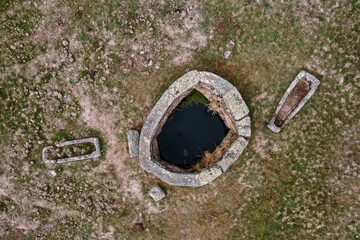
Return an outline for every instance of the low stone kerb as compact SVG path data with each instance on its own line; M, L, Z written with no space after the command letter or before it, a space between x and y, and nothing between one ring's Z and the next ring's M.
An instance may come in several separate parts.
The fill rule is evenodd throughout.
M247 145L251 132L251 124L249 115L249 110L237 89L226 80L210 72L199 72L195 70L187 73L174 82L165 92L150 113L144 124L140 135L139 152L139 156L140 166L145 170L155 175L165 182L171 185L196 187L205 185L217 178L238 158ZM237 137L218 163L213 166L207 168L203 168L200 172L189 173L185 172L173 172L155 158L152 147L152 140L155 136L163 119L165 114L169 112L170 107L179 102L183 97L194 89L202 88L206 89L215 97L223 103L227 113L233 122Z

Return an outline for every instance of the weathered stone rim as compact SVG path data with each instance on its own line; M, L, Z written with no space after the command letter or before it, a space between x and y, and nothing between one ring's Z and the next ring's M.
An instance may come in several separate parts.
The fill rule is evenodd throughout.
M316 77L309 73L303 70L295 77L295 78L285 92L278 105L275 112L272 117L268 125L268 128L272 130L273 132L278 133L285 127L300 110L306 103L314 94L320 84L320 82ZM274 122L277 115L280 110L284 104L289 95L296 85L300 80L304 79L304 77L307 82L309 82L309 86L310 90L294 110L287 118L281 126L281 127L276 126Z
M225 172L228 168L240 155L248 142L247 138L251 135L249 112L248 108L237 89L227 81L216 75L208 72L191 71L187 73L174 82L165 92L156 104L150 113L145 122L140 135L139 154L140 166L145 170L155 175L165 182L171 185L184 186L191 186L195 187L204 185L210 182ZM172 104L185 92L200 86L206 88L211 91L214 95L222 100L229 114L234 120L236 131L238 136L219 162L215 165L208 168L204 168L201 172L191 173L177 173L169 171L154 158L151 142L156 133L158 126L164 115Z

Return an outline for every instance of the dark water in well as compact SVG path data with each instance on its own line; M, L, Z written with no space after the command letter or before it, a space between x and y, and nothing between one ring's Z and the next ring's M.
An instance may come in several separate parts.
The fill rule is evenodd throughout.
M207 150L213 150L224 138L228 131L221 118L217 114L215 115L207 111L207 106L202 103L194 103L182 108L180 103L177 108L173 111L169 117L157 139L161 157L164 160L182 167L189 167L201 158L203 152Z

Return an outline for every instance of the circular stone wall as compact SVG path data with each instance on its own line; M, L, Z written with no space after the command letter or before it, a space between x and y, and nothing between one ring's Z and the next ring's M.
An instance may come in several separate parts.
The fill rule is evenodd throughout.
M185 74L171 85L164 93L150 113L145 122L140 135L139 154L140 164L143 169L155 175L165 182L171 185L184 186L191 186L195 187L204 185L210 182L226 171L231 164L238 159L243 150L248 144L248 139L251 135L249 110L237 89L227 81L220 77L209 72L204 72L192 71ZM236 132L236 137L220 160L210 167L204 168L199 172L192 173L180 172L168 166L156 156L156 143L154 146L154 141L159 133L168 116L180 101L190 92L195 89L201 91L206 97L215 99L221 103L225 109L225 113L222 117L225 122Z

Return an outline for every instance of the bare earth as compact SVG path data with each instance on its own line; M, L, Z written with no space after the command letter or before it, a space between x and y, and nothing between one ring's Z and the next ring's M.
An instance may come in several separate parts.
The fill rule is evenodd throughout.
M0 8L0 239L360 239L360 123L359 119L360 55L360 3L355 1L239 1L152 1L28 0L1 0ZM252 135L248 146L234 165L223 175L208 185L198 188L175 187L167 185L141 169L137 158L130 158L127 149L126 132L130 129L140 129L149 112L170 84L187 71L193 69L210 71L224 78L237 87L250 109ZM300 70L306 70L321 80L321 84L317 92L280 134L274 134L266 126L286 88ZM63 164L45 165L41 159L41 149L57 142L84 137L97 137L101 139L102 155L99 159ZM156 203L147 195L148 189L157 183L166 191L166 198ZM236 45L231 49L225 46L232 40ZM228 59L224 58L224 51L232 51Z

